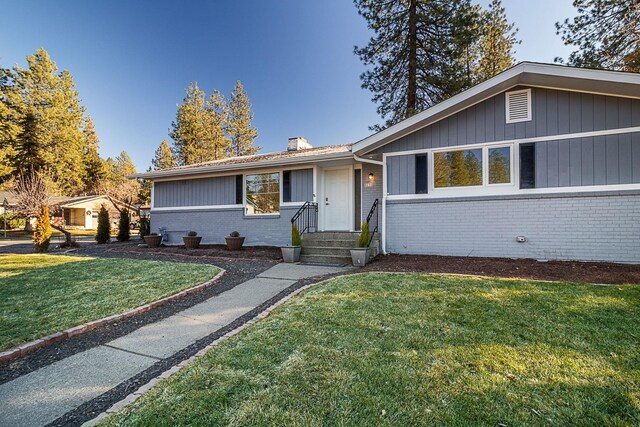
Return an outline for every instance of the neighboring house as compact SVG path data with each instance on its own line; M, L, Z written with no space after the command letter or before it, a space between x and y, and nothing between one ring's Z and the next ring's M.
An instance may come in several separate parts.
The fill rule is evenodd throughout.
M107 209L112 226L117 227L120 215L120 210L127 208L130 214L132 224L137 222L138 218L137 210L135 206L103 195L95 195L91 196L84 196L69 198L63 201L56 203L56 208L54 216L54 221L67 228L84 229L96 229L98 224L98 212L103 205Z
M640 75L523 62L489 80L355 144L311 148L303 138L291 138L287 152L240 157L134 175L152 180L151 231L165 230L170 242L178 243L179 235L193 229L203 236L203 243L224 243L223 237L235 229L246 236L246 244L279 245L289 243L291 218L305 205L302 216L318 222L310 231L355 231L378 200L381 247L385 253L399 253L640 262Z
M8 191L0 191L0 215L4 215L5 212L10 213L14 211L16 207L16 204L13 195Z

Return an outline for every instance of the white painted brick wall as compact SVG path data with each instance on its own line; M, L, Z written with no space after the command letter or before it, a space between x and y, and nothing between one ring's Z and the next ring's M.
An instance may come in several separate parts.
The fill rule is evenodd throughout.
M463 201L432 201L428 203L389 203L387 207L387 252L395 253L501 257L568 260L595 260L640 263L640 195L620 195L598 196L591 195L582 197ZM527 240L524 244L516 242L516 236L525 236Z

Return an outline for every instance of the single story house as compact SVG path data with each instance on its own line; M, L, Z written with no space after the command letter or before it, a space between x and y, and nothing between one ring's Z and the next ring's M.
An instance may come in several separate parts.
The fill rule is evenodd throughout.
M109 197L105 195L91 195L68 198L55 204L54 218L54 222L67 228L92 230L97 228L98 222L98 213L103 205L107 209L112 227L117 227L120 216L120 210L128 208L132 225L138 221L138 212L136 206Z
M328 231L355 232L367 218L379 233L381 250L385 253L424 254L575 260L595 260L640 263L640 74L524 62L431 108L356 143L313 148L302 138L289 139L288 151L233 158L139 174L134 177L152 180L151 231L163 230L169 242L179 243L179 235L193 229L203 236L203 243L224 243L224 236L237 229L250 245L282 245L289 242L291 221L294 215L307 236Z

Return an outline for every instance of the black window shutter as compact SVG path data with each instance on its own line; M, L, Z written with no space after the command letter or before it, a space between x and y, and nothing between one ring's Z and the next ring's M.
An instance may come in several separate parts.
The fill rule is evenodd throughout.
M520 188L525 189L536 188L535 177L535 143L520 144Z
M427 154L421 155L416 155L415 160L415 194L425 194L428 192L427 177Z
M236 204L243 204L243 175L236 175L235 186L235 200Z
M291 171L283 171L283 202L291 202Z

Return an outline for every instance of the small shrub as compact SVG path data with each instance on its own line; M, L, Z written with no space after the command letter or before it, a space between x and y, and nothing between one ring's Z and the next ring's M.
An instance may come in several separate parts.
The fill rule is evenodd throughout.
M141 218L140 220L140 224L139 233L141 237L143 237L147 235L149 235L150 229L150 222L148 218Z
M236 231L234 231L230 233L230 237L240 237L240 233Z
M103 205L99 211L98 218L98 225L96 234L95 238L98 244L104 244L109 242L111 229L109 215L107 211Z
M120 219L119 217L117 240L121 242L128 241L130 238L130 217L129 213L127 209L123 209L120 214Z
M189 231L187 234L188 237L195 237L197 236L197 232L195 231Z
M42 205L39 214L37 218L36 225L33 236L34 247L36 252L47 252L48 250L52 233L50 221L49 211L47 205Z
M291 238L292 246L301 246L302 243L301 236L298 229L297 224L293 223L292 225Z
M360 235L357 243L358 247L365 248L369 246L369 237L368 222L364 222L362 225Z
M11 230L24 229L26 221L24 217L18 214L12 214L8 213L6 217L7 225L7 229ZM4 225L4 219L0 216L0 224Z

